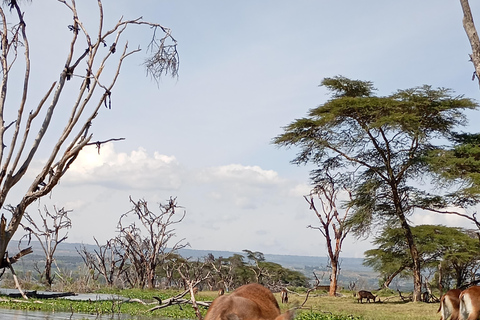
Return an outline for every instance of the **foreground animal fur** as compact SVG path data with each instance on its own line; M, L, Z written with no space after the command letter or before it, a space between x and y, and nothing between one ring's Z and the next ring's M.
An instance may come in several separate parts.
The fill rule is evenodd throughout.
M459 306L460 302L459 298L461 291L460 289L453 289L448 291L441 297L440 306L438 312L440 312L441 316L440 320L447 320L451 316L450 320L459 320Z
M475 320L479 318L480 314L480 286L472 286L465 290L460 294L460 309L461 319L471 320Z
M251 283L240 287L230 294L217 297L212 303L207 312L204 320L291 320L294 314L290 311L283 314L280 313L280 309L278 303L270 290L259 284Z

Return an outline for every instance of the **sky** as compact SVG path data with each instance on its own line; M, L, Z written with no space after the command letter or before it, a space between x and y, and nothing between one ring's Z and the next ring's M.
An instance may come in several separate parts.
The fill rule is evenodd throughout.
M271 140L282 132L282 128L329 99L328 91L318 86L323 78L338 75L373 82L380 95L425 84L453 89L457 93L478 100L480 96L479 83L471 80L474 69L468 57L471 48L462 25L462 13L459 1L441 0L421 0L390 1L376 0L223 1L103 0L105 26L111 26L122 16L126 19L142 18L169 27L178 43L180 66L178 78L164 77L157 83L146 74L142 64L152 31L147 28L133 28L127 32L129 48L142 47L143 51L126 59L112 94L112 109L102 108L91 129L95 141L122 137L126 140L103 145L99 154L94 147L86 148L50 195L29 206L30 215L47 204L71 210L72 227L68 232L68 242L94 243L94 237L101 243L115 236L118 218L132 208L129 199L146 199L152 211L158 210L158 205L173 196L186 213L184 220L175 226L176 241L184 239L194 249L240 251L246 249L271 254L327 256L325 241L318 230L308 229L308 225L318 226L318 221L302 196L309 193L309 166L301 167L289 163L295 157L296 149L278 149ZM32 55L32 79L28 102L34 106L62 70L71 35L67 27L71 22L71 15L60 2L53 1L34 1L24 6ZM413 224L426 223L474 227L457 216L417 213L410 218ZM359 239L349 236L343 247L341 257L363 257L363 252L371 247L371 238ZM99 15L95 0L81 0L79 4L79 16L86 26L94 25ZM46 151L63 125L61 118L69 109L67 104L59 110L44 146ZM476 111L468 114L470 122L469 130L475 130L480 113ZM471 2L473 14L480 17L480 4ZM39 166L49 153L38 156L34 165Z

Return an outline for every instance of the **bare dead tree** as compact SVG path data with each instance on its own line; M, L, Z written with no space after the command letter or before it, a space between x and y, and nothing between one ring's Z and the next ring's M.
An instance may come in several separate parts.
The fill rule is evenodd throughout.
M202 316L198 307L198 304L196 300L195 295L198 290L197 285L206 279L210 278L210 272L206 267L208 263L206 262L199 262L194 263L184 263L179 266L177 270L186 285L187 289L190 293L192 306L196 314L198 320L202 320Z
M54 205L52 214L45 205L44 207L44 215L39 208L38 213L40 217L41 224L36 223L35 219L26 212L24 214L25 219L29 225L21 224L24 230L28 232L22 239L26 237L28 238L28 244L30 244L32 236L35 237L42 247L45 257L45 264L44 269L41 275L44 277L46 283L50 288L53 283L54 277L51 271L54 260L54 254L59 244L68 238L68 233L64 230L71 228L71 221L68 215L72 210L58 209Z
M128 274L128 280L132 285L143 287L147 286L151 288L155 288L155 272L158 266L162 264L169 256L175 253L180 249L190 245L182 239L172 244L171 240L176 236L173 226L181 222L185 216L185 210L181 213L177 212L176 198L171 198L164 204L159 205L160 213L155 213L149 210L147 201L143 200L135 201L129 198L134 208L121 216L117 227L119 234L116 239L125 257L130 263L132 270ZM132 214L139 223L138 227L135 222L125 226L123 221Z
M116 245L115 239L108 239L105 245L100 245L95 237L94 240L97 246L97 248L92 252L88 251L85 246L81 246L77 251L79 253L88 269L92 271L92 273L97 273L103 277L107 286L111 287L116 283L121 282L121 276L125 271L125 265L126 261L124 256L120 253L121 249L117 248Z
M64 66L60 67L58 81L52 81L45 89L45 94L37 102L27 101L30 86L31 66L30 46L26 20L37 12L20 9L20 1L7 1L8 10L0 6L0 64L1 68L0 85L0 174L0 208L12 201L8 196L19 182L29 178L25 174L31 166L33 160L37 159L40 143L42 144L42 152L50 152L29 183L28 189L13 206L9 217L3 214L0 218L0 253L1 265L8 265L6 253L8 244L17 230L28 206L38 199L50 193L70 167L84 147L91 144L99 147L103 142L92 142L92 135L89 131L102 106L111 107L111 97L124 60L131 55L140 51L140 49L128 49L128 42L123 39L124 31L134 26L146 27L153 31L149 54L146 60L147 72L155 79L166 72L174 76L178 73L179 60L175 41L169 29L158 24L146 21L141 18L130 20L119 19L117 23L109 28L105 26L102 0L93 1L97 6L98 25L95 30L88 30L81 20L82 13L90 17L95 13L90 10L84 13L77 11L75 0L58 0L58 4L66 7L72 16L71 25L59 28L71 34L71 40L67 47ZM60 100L63 109L69 107L71 112L64 123L53 122L53 118ZM56 138L45 139L45 132L52 126L65 128ZM17 94L18 90L6 90L10 87L20 88L19 103L15 105L15 98L6 103L8 96ZM57 42L59 47L50 47L48 52L64 52L61 42ZM28 111L25 106L35 104L35 109ZM78 88L77 93L72 95L72 88ZM17 108L7 112L7 106ZM36 136L29 135L36 130ZM16 79L21 79L20 83L15 83ZM48 61L39 57L39 61Z
M338 277L340 270L340 260L339 260L343 242L347 235L350 229L347 223L347 219L349 215L349 207L341 213L337 204L339 192L343 191L350 195L349 191L345 189L338 189L334 182L334 178L330 175L326 173L326 179L323 183L319 183L308 196L304 196L312 211L314 212L320 222L320 226L315 226L309 225L308 228L319 230L325 239L329 259L331 268L329 296L336 296L336 292L338 283ZM320 207L318 210L313 197L317 196L320 202Z

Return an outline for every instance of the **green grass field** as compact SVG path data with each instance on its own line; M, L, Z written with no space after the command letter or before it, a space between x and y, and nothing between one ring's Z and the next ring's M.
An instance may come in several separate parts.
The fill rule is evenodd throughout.
M438 303L426 303L420 302L416 303L410 302L406 303L401 301L398 296L380 297L383 302L369 303L358 303L351 293L344 293L343 297L336 297L320 296L310 297L304 307L300 312L307 310L317 311L323 313L328 314L359 317L360 319L371 320L389 319L394 320L406 319L413 320L438 320L440 316L437 312L439 305ZM301 305L306 298L303 296L298 296L290 294L288 307L292 307L296 305ZM288 308L282 305L282 309Z

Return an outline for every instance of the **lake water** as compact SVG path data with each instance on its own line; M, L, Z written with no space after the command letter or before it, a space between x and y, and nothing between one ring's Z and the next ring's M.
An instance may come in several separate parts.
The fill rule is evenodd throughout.
M32 311L8 309L0 309L0 320L77 320L152 320L152 317L138 316L133 316L122 314L109 315L83 314L74 314L67 312L54 312ZM58 299L64 299L82 301L119 300L124 301L128 301L128 298L116 295L108 294L77 294L71 296L63 297ZM14 289L6 289L0 288L0 294L7 295L14 293L18 293L18 290ZM37 291L37 293L46 294L49 292ZM170 320L167 318L163 318L163 320Z
M0 319L3 320L82 320L86 319L91 320L135 320L152 320L151 317L134 316L126 315L98 315L80 314L76 314L61 312L50 313L46 312L36 311L14 310L8 309L0 309Z

